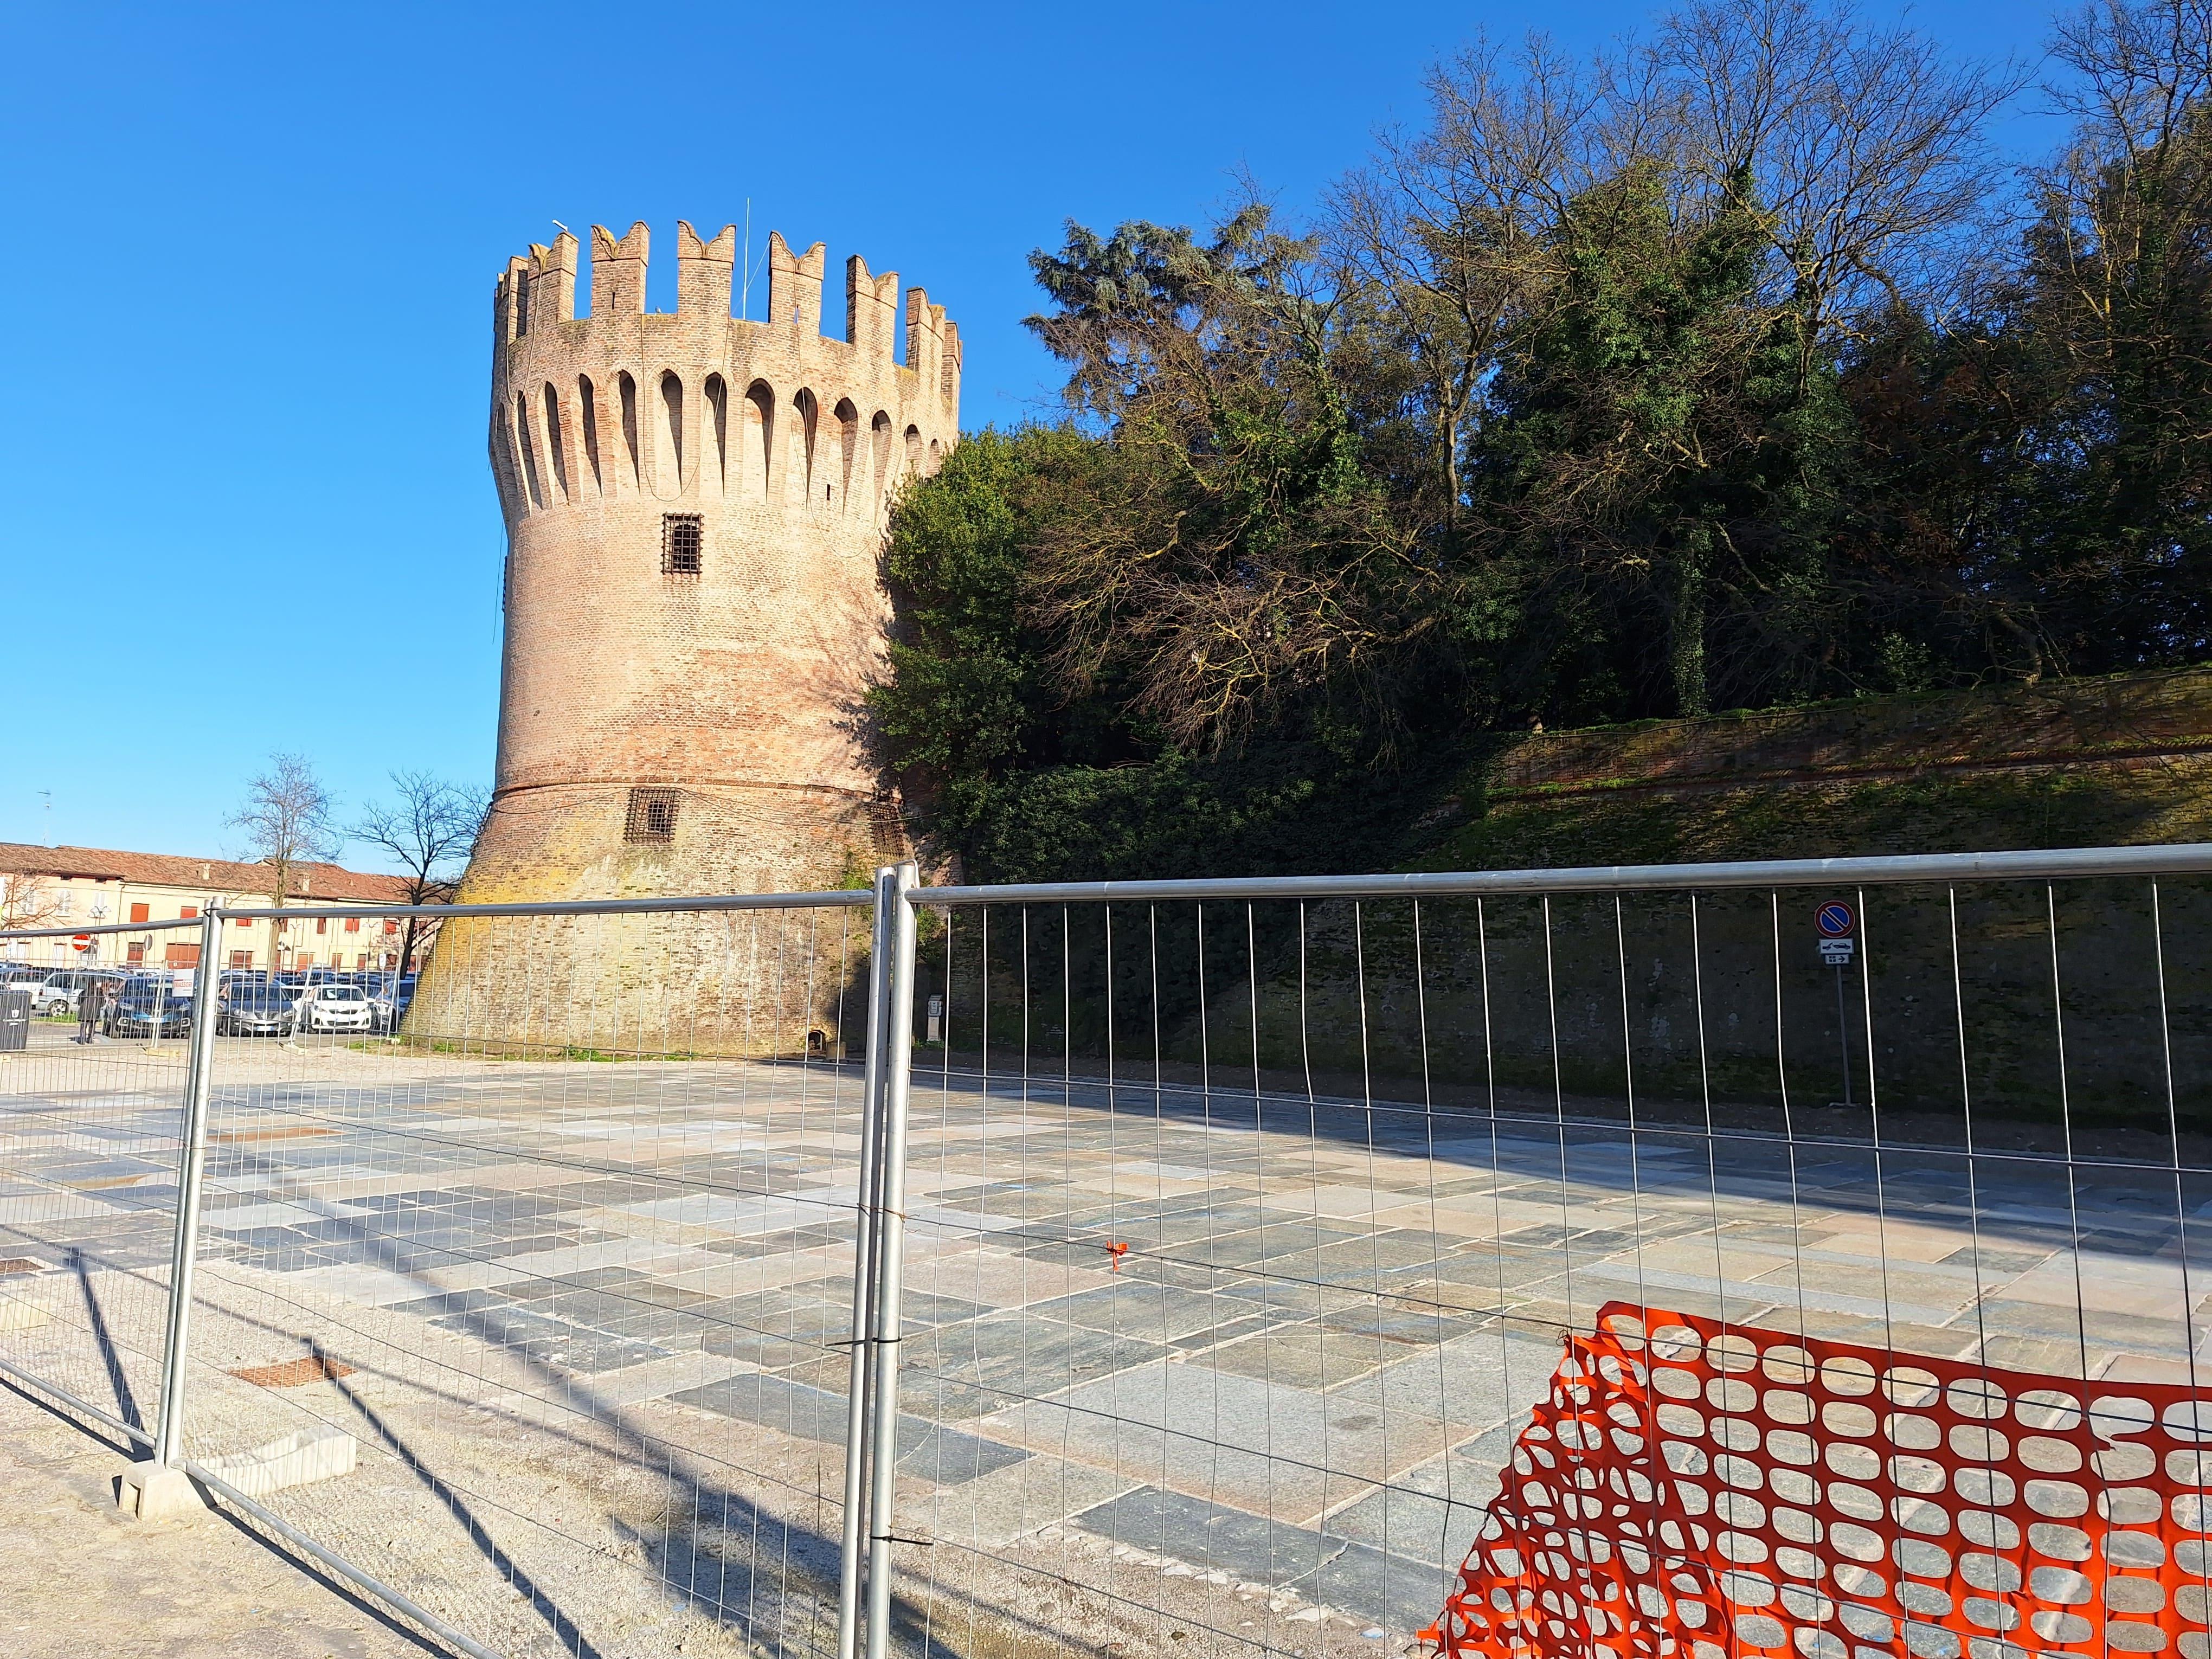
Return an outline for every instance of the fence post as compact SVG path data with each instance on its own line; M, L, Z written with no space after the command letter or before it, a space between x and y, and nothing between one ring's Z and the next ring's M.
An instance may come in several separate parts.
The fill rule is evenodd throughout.
M895 1492L908 1114L913 1042L917 920L910 893L920 884L917 866L909 861L897 866L888 902L893 939L891 970L885 1006L882 1094L881 1197L874 1322L871 1485L866 1659L890 1659L889 1622L891 1583L890 1559Z
M166 1468L182 1461L181 1431L193 1269L204 1160L206 1115L218 1001L222 912L211 908L203 918L202 939L194 983L194 1002L180 1138L176 1219L158 1424L151 1462Z
M838 1629L837 1659L854 1659L860 1631L860 1602L861 1560L866 1546L865 1509L870 1489L865 1483L876 1294L876 1267L879 1239L883 1059L887 1028L897 871L884 866L875 876L862 1108L862 1139L856 1188L857 1231L850 1342Z

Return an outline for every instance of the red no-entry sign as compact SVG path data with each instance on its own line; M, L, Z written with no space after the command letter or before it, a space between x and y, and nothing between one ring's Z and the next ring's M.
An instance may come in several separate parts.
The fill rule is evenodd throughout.
M91 942L90 935L84 933L79 933L72 936L72 944L75 950L80 952L87 951L90 947Z

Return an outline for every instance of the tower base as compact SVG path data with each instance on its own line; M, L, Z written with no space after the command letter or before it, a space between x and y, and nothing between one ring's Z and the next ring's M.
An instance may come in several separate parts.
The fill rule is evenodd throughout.
M401 1033L412 1044L525 1055L640 1057L720 1054L833 1059L859 1044L866 1012L856 988L864 982L869 931L866 907L776 911L720 911L450 919L443 925ZM460 904L812 891L866 886L878 866L908 856L902 825L891 800L818 787L695 784L656 787L580 783L512 789L496 797L457 897Z

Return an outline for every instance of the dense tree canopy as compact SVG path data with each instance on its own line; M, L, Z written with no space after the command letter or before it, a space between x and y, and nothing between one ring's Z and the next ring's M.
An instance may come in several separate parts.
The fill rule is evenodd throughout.
M1427 783L1520 728L2193 661L2212 650L2212 0L2100 0L2057 28L2049 92L2074 122L2061 153L2020 176L1996 168L1977 134L2021 82L1818 0L1690 0L1643 40L1578 65L1538 42L1511 56L1480 46L1432 74L1429 124L1383 139L1303 236L1250 201L1206 234L1139 222L1031 258L1048 307L1030 324L1069 370L1066 423L972 438L896 504L888 562L902 627L875 711L895 764L935 830L990 874L1375 863L1390 856L1382 820L1418 818Z

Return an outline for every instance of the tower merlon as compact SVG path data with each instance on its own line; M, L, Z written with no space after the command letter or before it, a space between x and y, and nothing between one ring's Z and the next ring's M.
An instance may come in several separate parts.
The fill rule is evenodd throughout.
M957 326L948 321L945 307L930 303L924 289L917 285L906 290L907 365L921 386L933 388L941 400L957 395L958 343Z
M678 310L681 314L728 319L731 310L737 231L735 225L726 225L709 241L702 241L688 221L678 221Z
M618 240L603 226L592 226L592 313L594 318L641 314L645 307L646 277L649 256L650 232L646 222L635 221L627 234Z
M803 254L794 255L779 232L770 232L767 252L770 274L769 323L797 325L802 338L820 334L821 293L826 262L826 245L817 241Z
M495 304L495 339L503 344L514 339L526 330L526 306L527 260L520 256L512 256L496 284Z
M898 274L894 271L878 276L871 274L864 258L855 254L847 260L847 306L846 337L864 361L890 362L895 357L895 334L898 302Z
M532 243L525 271L520 332L552 322L574 321L579 245L576 237L564 230L550 246Z

